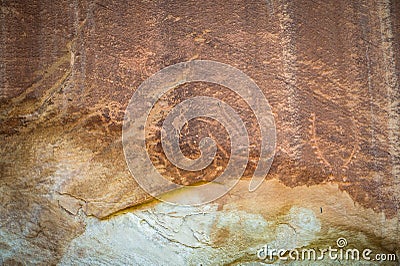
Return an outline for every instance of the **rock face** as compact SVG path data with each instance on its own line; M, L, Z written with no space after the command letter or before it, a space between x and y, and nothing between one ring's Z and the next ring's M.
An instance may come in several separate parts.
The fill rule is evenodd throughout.
M338 237L346 237L349 247L361 250L368 248L376 253L395 254L399 263L400 119L400 2L395 0L365 1L270 1L56 1L1 1L0 178L0 264L66 264L81 263L104 264L162 264L199 265L263 263L256 253L265 245L276 249L315 248L335 247ZM242 99L224 87L204 82L182 84L162 97L154 107L147 122L147 148L154 165L174 182L186 185L213 180L222 172L230 157L230 141L221 125L209 119L193 119L183 128L180 145L183 153L191 159L200 156L198 143L206 136L218 142L216 157L209 167L194 173L177 168L165 157L160 140L161 124L173 107L184 100L196 96L208 96L220 99L231 105L245 122L250 136L250 160L242 179L230 193L214 202L198 207L173 206L155 201L139 187L126 166L121 139L124 112L134 92L148 77L167 66L196 59L209 59L236 67L252 78L265 95L274 114L277 136L275 158L266 180L259 189L251 193L247 191L248 183L255 169L260 152L260 130L254 115ZM338 261L325 259L320 264L334 264ZM273 256L276 263L283 262Z

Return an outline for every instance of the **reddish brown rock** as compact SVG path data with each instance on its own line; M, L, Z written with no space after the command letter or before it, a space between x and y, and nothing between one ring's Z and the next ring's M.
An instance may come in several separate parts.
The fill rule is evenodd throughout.
M127 168L121 143L122 125L125 109L133 93L144 80L166 66L195 59L207 59L225 63L240 69L256 82L267 98L274 114L277 128L277 146L275 159L267 179L276 179L286 186L295 189L302 186L336 185L350 196L354 203L387 219L399 219L399 188L400 165L399 138L400 2L387 0L362 2L268 1L195 1L149 2L83 1L71 3L67 1L3 1L1 5L1 29L0 152L1 228L8 234L0 244L1 251L6 255L12 249L7 242L24 239L18 252L30 262L40 261L39 255L54 264L60 259L67 243L85 229L81 220L84 214L102 218L126 208L152 200L149 195L139 188ZM259 154L259 132L254 117L239 97L215 85L194 83L182 86L161 99L168 104L160 114L156 106L150 117L148 147L154 163L176 182L185 184L211 180L222 171L229 157L229 142L220 126L208 120L193 121L184 130L187 134L180 143L184 153L194 158L199 155L194 142L205 136L214 137L219 142L217 157L213 164L202 172L203 177L174 168L164 157L159 140L159 126L171 108L182 100L198 95L219 97L235 108L248 123L252 148L248 167L244 179L251 177ZM399 243L391 243L388 248L398 250ZM376 221L375 229L384 226ZM392 234L399 236L398 228Z

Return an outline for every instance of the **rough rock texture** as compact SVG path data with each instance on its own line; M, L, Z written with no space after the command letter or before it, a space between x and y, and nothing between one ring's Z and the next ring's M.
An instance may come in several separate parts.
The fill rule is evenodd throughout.
M268 244L270 248L293 249L297 247L315 247L326 248L330 246L334 247L338 236L347 238L350 246L362 249L368 247L378 253L388 253L396 247L397 236L393 235L393 230L399 222L395 220L385 221L385 228L375 226L385 219L383 215L377 215L371 210L366 210L359 206L355 206L351 198L344 192L339 191L337 185L328 184L309 187L288 188L276 181L271 180L262 185L262 190L251 193L243 193L247 187L247 182L240 183L232 192L226 204L221 201L199 207L172 206L164 203L146 206L133 212L129 211L123 215L117 215L104 222L89 218L85 233L73 240L70 244L61 261L63 265L110 262L121 264L156 265L162 261L167 265L224 265L228 264L241 265L247 263L264 263L256 256L257 250ZM323 265L341 265L338 261L326 259L319 262ZM345 265L360 265L360 261L348 261ZM322 193L326 195L323 200L314 201ZM376 235L380 236L384 240L377 240ZM360 228L370 233L359 232ZM285 261L276 260L277 265ZM294 261L294 266L302 262ZM365 265L375 265L365 261ZM303 265L308 265L309 261L305 261ZM347 215L342 215L344 209Z
M240 263L256 261L255 253L264 243L286 248L334 245L337 238L344 235L356 248L370 247L375 252L399 253L400 129L399 90L400 54L400 2L395 0L365 1L121 1L3 1L1 5L0 132L0 263L18 263L69 264L73 262L112 263L190 263ZM231 105L247 121L253 147L245 176L231 194L206 207L208 215L186 219L186 214L204 210L179 209L163 204L119 211L152 200L137 185L127 169L121 145L121 131L125 108L137 87L152 74L169 65L195 59L208 59L229 64L248 74L262 89L274 112L277 129L277 146L275 159L266 183L253 194L245 193L247 181L254 169L259 151L257 124L245 104L225 89L211 84L186 84L162 98L150 117L148 127L148 148L154 163L178 183L189 184L213 179L221 172L229 157L229 142L220 126L209 120L195 120L185 128L181 146L187 156L198 156L196 143L204 136L214 137L219 144L216 160L199 176L172 167L165 159L159 141L159 125L172 107L186 98L199 95L219 97ZM302 213L308 217L305 228L290 219ZM163 255L148 250L166 246ZM254 222L262 233L254 233L250 224Z

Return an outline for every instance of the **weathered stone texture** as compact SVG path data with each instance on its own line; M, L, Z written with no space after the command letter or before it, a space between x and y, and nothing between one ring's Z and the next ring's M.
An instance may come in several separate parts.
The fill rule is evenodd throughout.
M85 242L87 222L96 229L109 226L87 216L102 218L151 200L130 175L124 158L121 140L124 111L133 93L144 80L164 67L180 62L197 59L208 59L229 64L243 71L259 85L271 105L277 128L277 146L275 159L267 179L274 189L262 185L254 197L233 193L217 202L218 207L209 220L206 248L196 255L204 258L215 255L214 259L229 263L253 260L240 253L263 242L223 233L230 230L218 227L219 215L238 212L243 219L266 219L272 228L291 210L306 208L318 213L319 207L331 209L328 214L317 214L320 225L311 240L301 239L295 246L331 242L342 232L358 234L354 240L382 251L399 252L400 130L400 91L399 87L400 59L400 2L395 0L365 1L271 1L5 1L1 3L0 133L0 262L54 263L87 262L82 258L91 242ZM198 95L213 96L226 101L246 120L251 137L250 163L239 186L243 187L254 170L259 153L259 128L247 105L236 95L215 84L184 84L162 98L150 117L148 147L154 163L176 182L186 184L211 180L222 171L229 157L229 142L223 129L211 120L194 121L185 127L181 145L186 156L198 156L195 142L206 136L214 137L219 144L216 161L199 175L175 169L165 158L159 140L160 124L173 106L185 99ZM214 254L216 246L235 256L234 260ZM278 243L272 229L265 232L265 239ZM114 257L96 253L97 257L110 264ZM188 243L174 235L171 242L178 242L178 249ZM260 201L268 200L270 207L256 209ZM73 238L83 250L75 250L69 243ZM269 197L268 193L284 194L287 202L279 197ZM233 249L226 247L224 241L233 241ZM132 218L113 218L103 223L127 219ZM132 221L141 215L133 211ZM268 210L274 209L271 217ZM350 211L351 202L355 207Z

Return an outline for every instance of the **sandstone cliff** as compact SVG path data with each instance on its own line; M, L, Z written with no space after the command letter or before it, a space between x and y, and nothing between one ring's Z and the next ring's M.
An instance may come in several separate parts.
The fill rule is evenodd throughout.
M277 248L323 247L335 244L338 237L345 237L352 248L370 248L376 253L399 254L400 130L400 91L399 87L400 59L400 2L395 0L363 1L115 1L6 1L1 2L0 179L0 264L62 264L81 263L104 264L243 264L249 262L262 262L255 256L258 249L268 243ZM197 142L207 136L216 140L218 148L213 163L203 170L193 173L174 167L164 154L160 140L160 124L174 106L188 98L202 95L220 99L232 106L246 123L251 148L247 168L240 182L229 194L212 203L197 207L177 207L156 201L138 186L127 167L121 138L124 115L130 99L142 82L161 69L176 63L198 59L211 60L234 66L253 79L269 102L276 124L276 145L274 161L264 183L254 192L248 192L247 187L260 155L260 132L254 115L240 97L221 86L203 82L183 84L162 97L151 112L147 126L147 147L154 165L173 181L185 185L212 180L222 172L230 157L230 143L222 126L209 119L195 119L184 127L180 145L185 156L196 158L199 154Z

